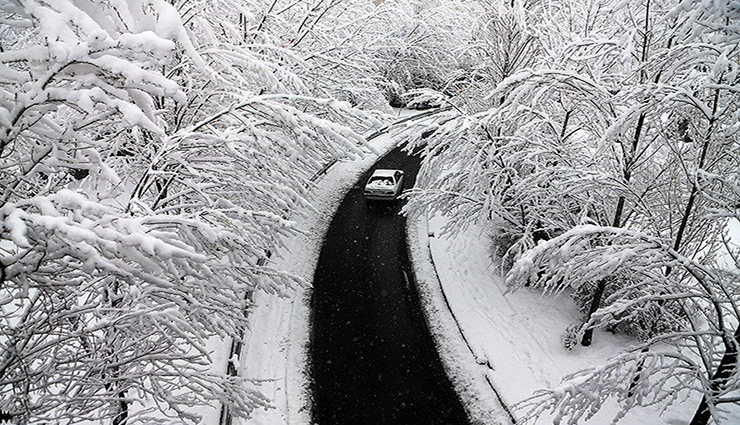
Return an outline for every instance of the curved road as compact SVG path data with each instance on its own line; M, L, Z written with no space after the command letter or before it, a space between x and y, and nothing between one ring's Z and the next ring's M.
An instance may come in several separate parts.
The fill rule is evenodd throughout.
M369 176L369 171L346 196L333 219L322 248L314 278L312 301L312 327L310 353L312 365L313 423L317 425L377 425L434 424L455 425L468 423L465 412L444 371L420 309L406 248L405 219L398 215L401 201L390 204L365 202L361 187ZM396 168L406 172L405 188L412 188L419 166L419 158L411 157L396 149L378 162L374 168Z

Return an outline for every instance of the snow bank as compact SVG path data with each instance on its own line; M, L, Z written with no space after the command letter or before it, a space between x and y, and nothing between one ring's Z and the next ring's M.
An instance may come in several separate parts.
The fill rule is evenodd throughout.
M465 406L472 424L509 424L509 414L499 403L495 388L490 385L486 378L488 369L485 359L475 347L471 346L465 330L461 328L450 310L450 305L439 279L433 263L428 241L429 232L426 218L422 216L408 217L407 226L407 234L410 258L413 264L418 291L428 324L444 366L448 375Z

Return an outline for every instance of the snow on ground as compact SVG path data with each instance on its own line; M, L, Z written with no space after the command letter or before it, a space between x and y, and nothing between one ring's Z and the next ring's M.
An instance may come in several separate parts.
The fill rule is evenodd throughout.
M454 238L438 236L427 238L438 277L451 309L478 361L490 367L485 372L506 405L510 406L531 396L535 390L557 386L564 375L587 367L601 364L608 358L633 343L629 338L605 332L595 332L593 345L589 347L578 346L570 352L563 348L563 338L566 327L581 315L567 293L557 297L543 296L540 291L523 289L506 295L506 287L498 266L492 255L492 238L479 227L472 226L467 230ZM688 400L674 404L662 414L655 408L634 409L618 423L623 425L662 424L687 424L699 403L699 397L693 394ZM598 424L609 424L616 414L617 405L606 405L589 423ZM421 237L438 232L446 222L443 217L434 217L429 222L417 225L429 227L417 232ZM724 423L729 424L740 424L740 417L735 411ZM552 424L552 417L541 417L537 424ZM519 417L521 412L514 411L514 416Z
M450 308L449 300L440 283L432 258L429 245L429 233L426 218L417 216L409 218L407 225L410 258L413 263L420 299L423 306L429 327L446 371L465 406L472 424L510 424L510 413L503 408L498 395L487 379L488 366L468 348L468 333L466 329L461 330L457 321ZM448 264L443 260L440 265Z

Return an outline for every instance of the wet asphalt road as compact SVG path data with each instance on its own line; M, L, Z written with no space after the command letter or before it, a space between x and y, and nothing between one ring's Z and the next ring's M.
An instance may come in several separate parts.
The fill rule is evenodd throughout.
M312 421L319 425L377 425L434 424L455 425L468 423L464 410L444 371L420 309L406 249L405 219L398 215L401 201L389 204L378 202L366 204L361 187L369 176L369 171L347 195L334 217L322 248L315 276L312 300L311 364L313 404ZM401 169L406 173L404 188L412 188L419 165L418 158L408 156L396 149L373 167Z

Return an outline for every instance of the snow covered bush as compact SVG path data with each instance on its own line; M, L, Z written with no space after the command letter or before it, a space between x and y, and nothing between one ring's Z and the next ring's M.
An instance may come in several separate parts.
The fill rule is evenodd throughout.
M584 323L580 322L576 322L571 324L566 328L564 337L563 338L563 344L564 348L568 351L572 351L577 347L583 327Z
M244 325L248 291L258 289L279 292L304 284L297 279L272 267L263 259L280 248L286 236L298 232L291 220L311 206L306 199L310 176L330 159L365 153L360 131L379 122L339 101L318 98L290 67L302 64L289 50L262 36L257 26L244 34L252 15L245 4L225 0L192 7L183 2L178 8L163 0L5 0L0 2L2 45L0 56L0 310L0 408L11 413L18 422L86 421L107 419L115 423L199 423L203 406L226 405L234 416L247 417L252 409L269 404L245 378L224 375L225 365L212 365L213 346L208 342L240 337Z
M682 308L674 303L661 302L655 304L642 306L638 308L628 309L621 313L620 321L603 325L604 329L611 332L627 334L642 342L648 341L655 336L678 330L684 323L686 318ZM603 305L609 305L611 300L635 299L643 295L640 285L635 285L629 275L612 274L603 279L606 283L601 297L604 301ZM571 295L580 310L586 318L598 284L593 281L587 281L580 284Z

